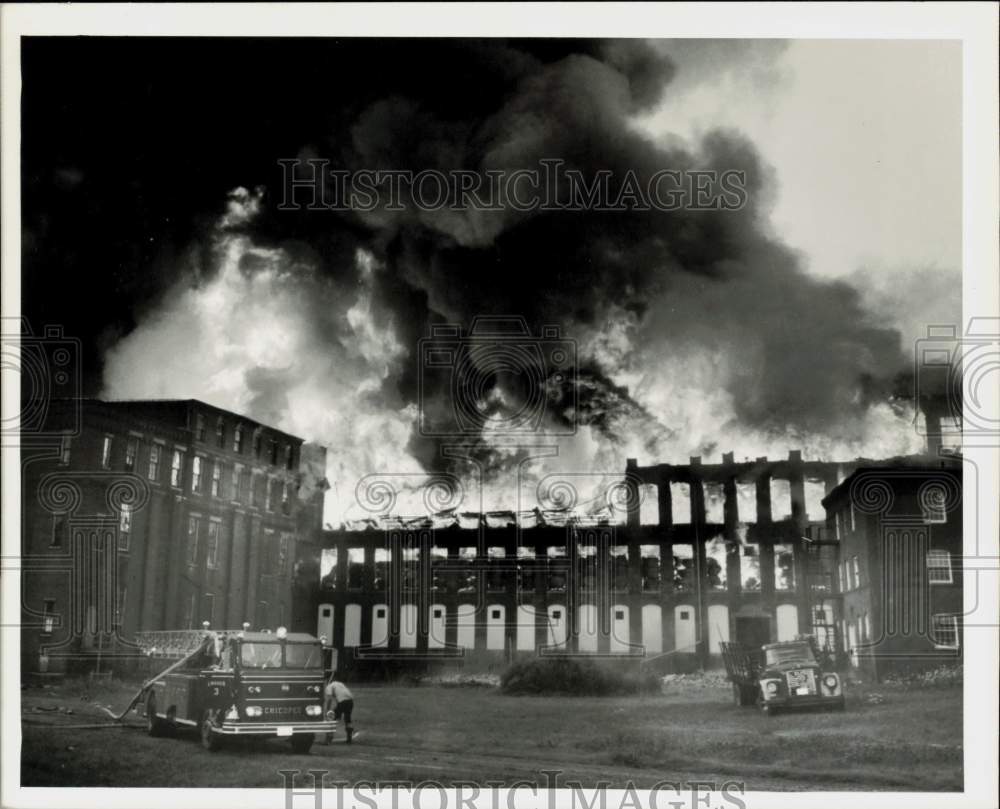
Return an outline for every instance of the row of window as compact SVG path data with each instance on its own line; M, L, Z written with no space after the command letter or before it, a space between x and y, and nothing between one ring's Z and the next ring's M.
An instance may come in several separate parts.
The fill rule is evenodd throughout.
M243 454L245 450L247 427L239 422L232 429L231 444L228 439L225 417L219 416L216 420L214 433L216 446L221 449L231 446L233 452ZM282 443L274 439L269 439L267 458L271 464L277 466L280 462L289 470L294 469L294 447L288 443ZM251 450L253 458L262 459L264 452L263 429L257 426L251 434ZM198 413L196 417L195 436L197 441L204 442L208 439L205 415Z
M852 619L844 619L839 622L844 653L849 654L853 665L858 666L858 647L870 644L873 640L869 613L866 611ZM937 649L958 649L960 644L959 631L959 617L953 614L940 613L931 615L930 640Z
M221 529L221 520L210 518L206 520L201 515L189 515L186 553L186 562L190 567L198 563L202 539L204 533L206 568L217 569L219 562L219 541ZM266 527L263 531L259 569L262 575L281 574L285 571L292 534L284 531L279 535L272 529Z
M220 460L212 461L197 453L191 461L190 492L197 494L205 494L249 505L274 512L280 506L282 513L291 514L292 483L269 477L263 473L236 463L232 469ZM144 475L151 481L159 482L168 452L162 443L154 441L150 446ZM175 447L169 454L169 484L175 488L182 488L186 451ZM136 471L140 442L137 437L131 436L127 439L124 463L126 471ZM113 437L106 434L103 439L101 461L103 468L111 468ZM68 465L70 458L70 439L64 435L61 462Z
M146 472L150 480L158 480L165 450L162 443L154 439L151 447ZM136 436L129 436L126 440L123 465L127 471L135 471L137 467L140 439ZM105 434L102 438L100 467L107 469L111 469L115 440L113 435ZM175 449L171 459L171 485L180 486L180 473L184 452ZM61 436L60 453L60 464L66 465L70 464L72 453L72 436L65 434ZM289 470L294 470L294 454L292 445L285 443L283 453L283 466ZM278 441L271 441L270 463L275 466L279 465ZM260 458L260 452L255 452L253 457ZM234 447L235 451L239 452L240 448Z
M449 559L445 548L431 547L429 556L431 589L458 592L474 591L478 587L479 573L485 572L487 590L504 591L514 575L521 591L566 590L570 572L564 548L550 548L548 556L536 559L532 548L519 548L516 560L506 560L504 547L490 547L486 559L477 559L475 547L462 548L458 557ZM644 592L660 592L664 578L675 591L689 589L695 577L695 561L692 544L674 543L668 568L661 565L658 546L641 546L639 589ZM727 556L737 556L741 590L758 592L761 588L760 564L757 545L740 545L731 547L721 544L721 560L709 549L703 576L707 587L717 590L727 590ZM377 547L374 551L374 589L384 589L392 575L397 575L402 589L418 589L420 581L419 548L402 548L402 563L395 574L390 569L390 550ZM796 586L793 550L791 545L774 545L774 588L780 591L792 591ZM576 562L576 588L594 591L600 578L595 547L582 546ZM619 546L610 556L605 585L610 590L627 591L631 583L627 549ZM346 582L347 589L364 589L364 548L348 548ZM323 550L320 571L320 581L322 589L335 590L337 585L337 548Z
M668 497L671 505L671 521L675 524L689 524L692 520L692 483L674 481L662 493L656 484L643 484L639 486L639 519L641 525L660 525L659 497ZM735 485L735 497L730 504L737 522L749 524L758 522L758 484L754 481L738 481ZM771 521L789 520L793 514L791 480L772 477L766 484L767 501L770 505ZM725 486L722 482L706 482L701 484L706 523L721 524L725 522L727 506ZM823 520L826 514L821 502L826 493L826 482L807 478L803 481L804 511L809 520Z
M951 555L948 551L939 549L932 549L927 552L925 561L927 572L927 581L931 584L952 584L954 580L953 575ZM838 565L839 586L842 591L849 591L861 587L860 565L858 555L852 555Z

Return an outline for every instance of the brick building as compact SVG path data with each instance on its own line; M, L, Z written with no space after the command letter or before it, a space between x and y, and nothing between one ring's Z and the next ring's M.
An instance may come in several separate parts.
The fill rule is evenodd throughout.
M737 464L729 453L720 464L657 465L642 468L630 460L624 478L631 493L622 519L571 518L556 512L432 515L412 520L371 521L363 530L326 531L302 568L296 616L297 627L323 633L349 657L463 658L467 664L491 666L538 650L616 656L641 656L666 671L718 664L719 642L732 639L755 645L814 631L836 648L835 578L836 550L820 542L827 519L821 501L855 465L804 461L797 451L784 460L758 459Z
M319 531L322 513L324 449L302 444L303 440L242 416L193 400L107 401L84 399L51 402L45 432L53 440L36 440L22 446L22 671L63 670L74 665L92 665L94 656L132 653L127 642L137 631L196 627L206 620L217 626L271 626L290 621L292 572L297 544Z
M829 530L838 543L839 635L851 664L877 680L896 669L932 666L960 660L962 643L962 460L956 456L899 458L876 465L860 466L825 498Z

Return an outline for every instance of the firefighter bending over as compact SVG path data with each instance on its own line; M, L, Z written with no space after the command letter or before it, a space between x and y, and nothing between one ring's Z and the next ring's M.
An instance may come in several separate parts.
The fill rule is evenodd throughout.
M338 679L335 671L325 688L325 703L324 710L328 719L336 721L343 717L346 731L346 742L351 744L353 736L352 712L354 707L352 692ZM327 733L325 740L326 745L332 742L332 733Z

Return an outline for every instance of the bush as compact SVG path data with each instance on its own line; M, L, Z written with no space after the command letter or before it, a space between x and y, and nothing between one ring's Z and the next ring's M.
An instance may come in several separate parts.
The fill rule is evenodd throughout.
M515 663L506 670L501 678L501 691L508 695L558 694L580 696L606 696L642 693L658 693L661 687L657 675L600 666L589 660L576 658L533 658Z

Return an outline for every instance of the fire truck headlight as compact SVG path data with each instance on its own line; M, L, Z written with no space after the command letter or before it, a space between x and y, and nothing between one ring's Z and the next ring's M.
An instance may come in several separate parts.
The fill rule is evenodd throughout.
M277 628L276 634L279 639L285 639L287 635L287 629L283 626Z
M836 688L838 681L837 676L833 674L826 674L823 681L827 688L832 690Z
M771 681L767 683L766 687L768 694L775 695L778 691L778 685L775 681Z
M261 706L247 706L245 709L246 717L257 717L262 715L262 710Z
M318 705L308 705L305 709L306 715L311 716L320 716L322 713L322 706Z
M238 719L238 714L235 706L229 709L226 714L225 717L226 720L234 720Z

